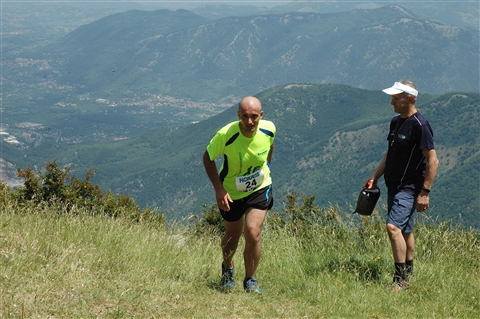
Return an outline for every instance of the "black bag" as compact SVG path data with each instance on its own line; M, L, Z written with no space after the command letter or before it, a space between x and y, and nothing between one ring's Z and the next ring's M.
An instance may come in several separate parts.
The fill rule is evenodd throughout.
M352 214L357 213L361 215L369 216L372 214L376 204L380 196L380 190L379 188L375 188L373 189L363 189L360 193L358 197L356 208L354 212Z

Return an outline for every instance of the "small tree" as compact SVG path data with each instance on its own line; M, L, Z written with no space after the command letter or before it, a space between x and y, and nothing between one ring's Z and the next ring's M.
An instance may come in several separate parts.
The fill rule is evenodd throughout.
M25 170L17 169L17 176L24 179L24 186L21 190L21 198L24 200L32 200L36 202L39 202L43 200L42 188L40 178L36 175L31 167L27 167Z
M142 210L132 197L125 195L115 195L111 192L103 193L99 186L92 184L91 180L97 171L88 168L85 177L83 180L71 175L70 167L60 168L57 161L49 161L45 166L45 172L38 171L36 175L32 168L28 166L25 170L17 169L17 175L25 180L24 187L19 190L20 194L20 202L26 203L31 202L35 204L45 203L50 204L62 203L69 213L74 207L80 207L89 209L94 213L101 213L111 217L125 217L136 222L148 222L154 224L165 224L165 214L159 214L154 210L149 208Z
M94 205L102 198L102 193L99 186L92 184L90 180L95 174L94 170L88 169L84 180L83 181L74 176L70 176L70 167L60 168L57 161L49 161L45 166L45 173L39 170L36 174L30 166L23 170L17 169L17 176L24 179L24 187L20 189L22 200L38 203L43 201L50 202L60 201L69 205Z

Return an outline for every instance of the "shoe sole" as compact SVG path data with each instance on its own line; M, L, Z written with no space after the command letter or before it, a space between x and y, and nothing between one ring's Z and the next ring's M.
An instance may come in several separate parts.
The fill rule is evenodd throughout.
M235 283L231 284L221 284L221 287L225 289L233 289L235 287Z
M400 284L394 284L394 285L391 289L392 291L397 292L398 292L409 289L410 287L411 286L406 284L402 284L398 283Z
M245 290L246 294L247 293L262 294L263 292L256 290Z

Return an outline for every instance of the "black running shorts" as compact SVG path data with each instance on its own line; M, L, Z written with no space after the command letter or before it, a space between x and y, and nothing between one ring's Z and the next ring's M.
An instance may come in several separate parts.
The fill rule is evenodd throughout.
M256 191L249 195L239 200L235 200L231 203L229 203L230 211L227 212L220 209L220 212L224 220L230 222L234 222L240 220L248 209L251 208L270 210L273 205L273 201L272 184L266 187Z

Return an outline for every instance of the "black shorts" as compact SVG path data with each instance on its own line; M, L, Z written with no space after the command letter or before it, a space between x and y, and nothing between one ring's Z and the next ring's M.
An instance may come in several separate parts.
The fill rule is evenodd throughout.
M229 203L230 211L227 212L220 209L220 212L224 220L230 222L234 222L240 220L246 211L250 208L269 210L273 207L273 201L272 184L241 199L235 200L231 203Z

